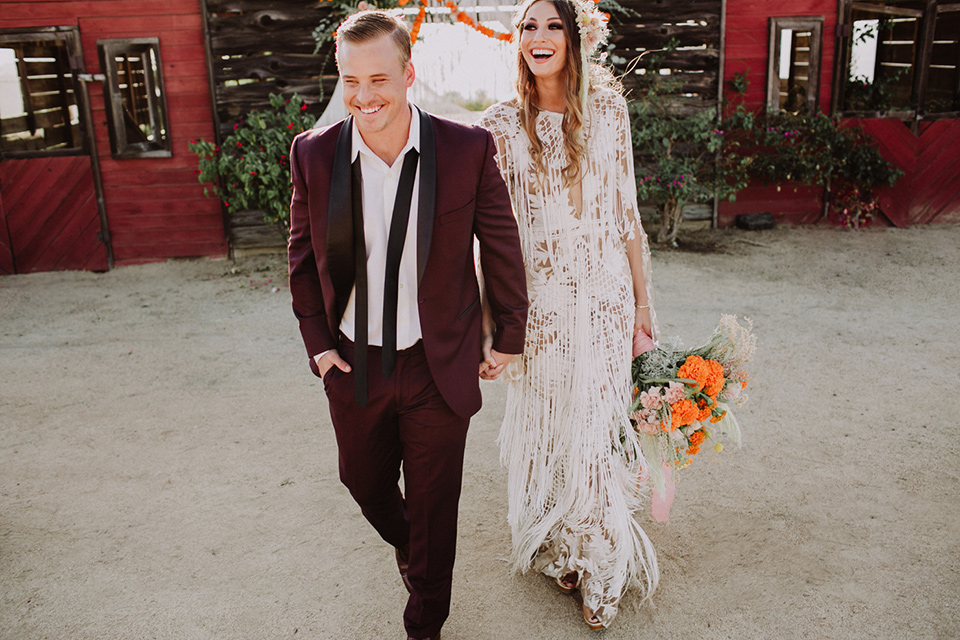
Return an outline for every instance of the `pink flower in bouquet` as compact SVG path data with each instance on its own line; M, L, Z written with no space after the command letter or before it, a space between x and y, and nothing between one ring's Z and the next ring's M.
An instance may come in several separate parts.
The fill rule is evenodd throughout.
M723 400L734 400L740 395L742 388L740 382L735 382L735 383L726 385L726 387L723 392Z
M642 421L637 423L638 429L641 433L648 435L657 435L659 430L659 423L657 422ZM656 420L656 415L651 416Z
M662 405L661 387L653 387L647 391L641 392L640 398L640 402L643 407L652 411L656 411L660 409Z
M685 386L683 383L675 382L671 382L662 399L669 404L674 404L685 398Z

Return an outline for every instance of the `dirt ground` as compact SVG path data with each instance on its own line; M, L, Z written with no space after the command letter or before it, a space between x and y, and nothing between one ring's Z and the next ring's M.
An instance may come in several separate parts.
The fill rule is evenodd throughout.
M0 278L0 638L4 640L169 639L400 639L405 595L389 549L367 525L337 478L336 448L321 384L310 374L290 306L282 257L272 256L230 261L177 261L116 269L108 273L44 273ZM747 405L738 414L745 434L743 446L705 455L682 473L670 524L641 519L660 554L661 586L650 605L629 596L606 638L959 638L960 474L956 402L960 384L960 225L854 231L820 228L694 233L681 251L654 253L654 275L662 331L692 344L709 335L722 311L752 318L759 340ZM443 630L444 640L591 638L574 602L540 576L508 574L505 481L495 441L505 398L503 382L484 384L485 407L473 421L468 442L452 615Z

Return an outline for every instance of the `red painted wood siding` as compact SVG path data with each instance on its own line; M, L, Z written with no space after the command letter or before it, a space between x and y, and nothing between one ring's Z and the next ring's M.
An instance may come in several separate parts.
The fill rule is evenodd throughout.
M17 273L70 269L107 270L106 247L96 238L100 226L89 159L86 155L3 161L0 165L0 224L4 229L0 241L7 239L6 255L0 258L0 272L13 273L14 261Z
M747 104L754 109L762 109L766 100L766 90L769 38L769 17L823 17L823 45L821 61L820 90L819 102L821 110L829 112L833 73L837 8L837 0L797 0L787 3L771 2L767 0L726 0L725 80L730 80L736 73L745 72L750 83L747 93Z
M749 83L745 99L746 107L758 112L765 109L769 42L769 17L824 17L820 71L819 105L822 111L829 113L833 75L837 13L837 0L798 0L788 3L779 3L766 0L727 0L724 81L730 81L738 73L745 73ZM739 194L735 203L720 203L719 222L722 226L732 224L735 214L769 212L780 222L791 224L811 224L821 220L822 208L822 190L817 188L769 185L755 183ZM729 98L729 87L725 85L725 94Z
M898 226L936 222L960 222L960 155L957 151L960 146L960 120L942 120L920 124L919 135L915 135L902 121L895 119L867 119L859 121L866 132L877 140L883 155L904 170L905 174L892 189L885 189L880 192L880 206L886 216Z
M881 190L880 205L887 220L898 226L936 222L960 222L960 120L943 120L920 124L919 135L914 135L902 121L890 119L869 119L857 121L876 141L884 157L906 172L893 188ZM786 5L760 0L727 0L725 81L730 81L737 72L746 72L749 82L746 103L752 110L761 111L765 105L769 17L824 16L824 22L819 105L824 112L829 114L836 44L837 0L799 0ZM719 221L722 226L732 224L735 215L742 213L772 212L778 221L794 224L808 224L822 221L822 191L817 188L777 188L755 183L739 194L736 203L721 203Z
M87 73L101 73L95 41L108 38L159 37L173 154L170 158L112 160L101 83L89 83L96 141L101 165L107 213L116 265L121 265L174 257L225 256L228 250L219 202L205 196L193 172L197 164L195 155L187 149L189 141L201 138L213 141L214 131L202 29L200 0L167 0L149 3L138 0L18 1L0 0L0 28L27 28L47 26L79 26L85 67Z
M7 275L15 273L15 266L12 247L3 210L3 197L2 188L0 188L0 275ZM0 182L0 187L2 187L2 182Z

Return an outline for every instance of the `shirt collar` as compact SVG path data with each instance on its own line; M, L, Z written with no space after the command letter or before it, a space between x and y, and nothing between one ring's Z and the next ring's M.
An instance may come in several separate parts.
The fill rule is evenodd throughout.
M421 144L420 137L420 109L411 103L408 103L411 110L411 118L407 140L405 145L398 156L398 159L402 158L411 148L416 149L419 153ZM352 122L352 153L351 162L355 161L358 155L361 151L369 157L376 158L382 162L363 140L355 121Z

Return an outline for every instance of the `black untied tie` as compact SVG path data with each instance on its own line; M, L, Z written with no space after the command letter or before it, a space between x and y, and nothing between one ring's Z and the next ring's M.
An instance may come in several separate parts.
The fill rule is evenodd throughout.
M413 190L420 153L415 149L410 149L405 156L397 189L387 246L384 286L383 315L382 373L386 377L390 376L395 366L397 349L397 322L399 271L407 230Z

